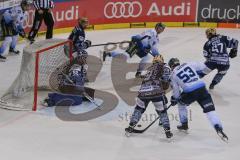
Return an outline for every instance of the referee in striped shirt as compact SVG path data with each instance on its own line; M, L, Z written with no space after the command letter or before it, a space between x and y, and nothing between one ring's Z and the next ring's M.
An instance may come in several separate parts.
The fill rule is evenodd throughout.
M34 0L33 3L34 6L36 10L35 11L35 15L33 25L29 33L28 38L32 44L34 41L34 39L38 31L41 26L42 22L43 19L47 27L46 38L47 39L51 39L53 35L53 29L54 23L53 16L51 11L54 6L53 0Z

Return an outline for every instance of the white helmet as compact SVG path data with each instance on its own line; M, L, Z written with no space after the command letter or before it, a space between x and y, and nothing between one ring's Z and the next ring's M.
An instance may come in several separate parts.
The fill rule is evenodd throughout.
M73 64L69 71L70 72L77 71L81 72L82 70L82 66L78 64Z

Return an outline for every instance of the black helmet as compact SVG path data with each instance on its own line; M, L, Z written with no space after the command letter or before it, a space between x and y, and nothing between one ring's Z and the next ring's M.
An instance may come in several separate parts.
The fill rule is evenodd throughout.
M22 0L21 5L26 5L24 6L29 5L31 4L31 1L29 0Z
M26 7L30 6L31 2L30 0L22 0L21 4L20 4L22 8L25 7Z
M156 23L155 28L161 28L165 29L165 27L166 27L163 23L160 22Z
M180 62L178 58L171 58L168 63L168 64L171 68L175 68L173 67L180 65Z

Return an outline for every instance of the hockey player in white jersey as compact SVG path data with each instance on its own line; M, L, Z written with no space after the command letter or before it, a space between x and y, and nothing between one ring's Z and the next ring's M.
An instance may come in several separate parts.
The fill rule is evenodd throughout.
M3 33L4 39L4 40L1 45L0 50L0 59L4 60L7 58L3 56L2 55L10 42L11 43L10 45L9 52L16 54L19 54L19 51L15 49L18 39L18 35L25 37L25 33L23 27L23 22L26 17L26 13L25 11L29 10L30 6L30 3L26 0L22 0L20 6L13 7L7 10L3 13L3 17L1 21L1 25Z
M217 34L215 28L208 28L206 31L206 36L208 40L204 45L203 50L203 54L206 59L206 69L204 70L207 70L206 74L210 73L213 70L217 68L218 72L214 77L209 87L209 89L214 89L214 86L218 84L226 74L230 66L229 56L231 58L233 58L237 56L238 42L238 40L227 36ZM231 48L230 52L228 54L227 48Z
M186 107L195 101L197 101L202 108L207 117L211 124L215 129L218 135L220 135L223 139L227 140L228 139L226 135L223 131L223 127L221 122L216 113L214 104L210 94L208 92L205 86L205 84L203 80L198 76L197 71L202 70L203 70L204 65L199 65L199 63L193 63L195 62L188 63L184 63L180 66L180 61L176 58L171 58L168 63L168 64L171 68L173 71L171 77L171 84L173 91L173 93L171 99L171 103L173 106L177 104L178 104L179 116L181 124L182 125L180 125L176 127L180 130L188 130L188 120L187 111Z
M115 51L109 52L103 52L103 60L104 62L107 56L114 57L119 56L117 55L122 54L128 57L128 58L131 57L135 54L141 59L139 66L135 75L136 78L140 78L141 76L141 74L144 69L146 64L149 60L151 58L150 54L151 55L154 57L158 55L160 55L158 48L159 48L159 40L158 35L164 31L165 27L165 25L161 23L157 23L154 29L147 30L140 34L132 36L131 39L129 46L125 52L120 53Z

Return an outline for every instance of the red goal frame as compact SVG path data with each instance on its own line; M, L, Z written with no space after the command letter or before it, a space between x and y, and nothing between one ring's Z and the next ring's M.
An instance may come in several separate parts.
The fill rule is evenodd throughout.
M72 42L71 40L67 40L67 41L62 42L55 45L51 46L47 48L42 49L36 52L35 65L35 69L34 86L34 100L32 110L35 111L37 110L37 100L38 98L37 99L38 93L38 84L39 68L39 58L40 54L44 53L46 51L63 45L68 44L69 46L69 58L71 61L73 57L72 54Z

